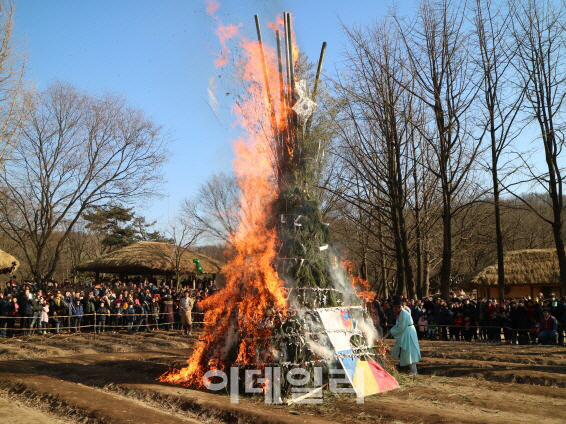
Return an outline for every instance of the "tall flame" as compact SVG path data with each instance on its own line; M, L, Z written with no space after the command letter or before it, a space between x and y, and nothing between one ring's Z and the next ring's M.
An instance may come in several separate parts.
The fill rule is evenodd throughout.
M242 78L246 81L247 93L233 108L239 126L245 130L246 136L233 141L235 156L233 167L241 192L240 224L232 241L235 248L235 257L225 266L226 287L202 302L202 306L205 311L205 327L185 368L169 372L161 377L161 381L193 387L202 387L202 378L205 372L212 368L224 369L229 365L227 355L239 363L247 363L270 360L268 346L273 320L280 313L284 314L287 307L283 284L274 268L274 263L278 241L275 229L270 223L273 219L273 205L278 196L277 173L277 134L273 124L272 111L278 116L279 131L287 123L286 110L282 110L279 89L272 91L272 104L264 83L263 63L258 43L241 37L242 62L239 67ZM265 45L265 55L271 87L278 87L278 71L276 54L273 48ZM217 32L224 49L226 39L237 35L239 26L219 27Z

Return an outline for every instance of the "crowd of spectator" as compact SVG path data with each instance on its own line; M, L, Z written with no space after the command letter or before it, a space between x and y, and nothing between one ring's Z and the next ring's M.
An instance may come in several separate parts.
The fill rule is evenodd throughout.
M509 299L501 303L496 299L481 298L463 293L457 295L452 291L448 300L443 299L437 295L417 300L402 298L403 305L411 314L419 339L461 341L473 341L486 343L529 344L564 344L564 333L566 321L566 296L559 299L553 294L547 297L540 293L534 299L528 296L517 299ZM395 324L396 318L392 299L376 299L372 303L373 315L377 325L382 327L384 334Z
M204 314L200 302L217 290L213 279L183 281L177 289L177 283L139 278L123 282L119 280L107 280L95 285L89 283L75 284L65 280L62 284L52 281L38 283L31 281L18 282L13 277L0 292L0 337L11 337L21 335L80 332L129 332L164 330L182 330L181 299L186 291L192 299L192 320L195 326L202 327ZM499 303L497 299L477 298L473 295L451 293L448 301L436 295L417 300L402 298L403 305L411 314L420 339L482 342L487 343L529 344L536 343L563 344L566 319L566 296L559 299L553 294L547 297L540 293L534 299L528 296ZM385 335L396 321L392 298L380 299L376 297L369 305L377 327L381 326Z
M196 326L202 326L204 314L200 306L200 302L216 291L215 281L208 279L181 282L178 290L176 282L158 281L154 279L137 279L125 281L105 281L95 285L88 283L73 284L69 281L65 281L61 284L53 281L38 283L31 281L18 282L13 277L0 292L0 337L11 337L15 336L90 332L116 332L126 331L131 334L139 331L174 330L181 330L181 299L187 291L193 300L192 319Z

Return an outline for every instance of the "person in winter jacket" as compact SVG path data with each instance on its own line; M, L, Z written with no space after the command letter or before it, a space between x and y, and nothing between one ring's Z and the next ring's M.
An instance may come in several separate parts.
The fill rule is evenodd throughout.
M9 317L13 316L13 308L11 300L11 294L5 296L4 292L0 292L0 337L7 337L8 335L9 322L12 321Z
M159 324L160 306L157 300L157 297L152 297L152 302L150 308L151 317L152 321L152 325L151 329L153 330L157 330Z
M104 301L101 301L96 311L96 316L98 327L98 333L101 333L105 331L107 316L108 318L109 311Z
M461 311L457 311L456 316L453 321L454 322L454 326L452 329L453 334L453 338L450 340L460 341L460 337L462 328L464 324L464 319L462 315Z
M166 330L172 330L174 319L173 304L173 300L171 296L169 290L163 299L162 305L163 309L162 313L163 319L166 325Z
M418 321L418 335L419 339L423 339L426 338L428 331L428 320L426 312L425 314L421 315Z
M67 291L65 296L63 300L64 306L65 325L66 329L65 332L70 332L71 324L71 318L74 314L75 303L71 292Z
M40 315L40 324L41 330L40 332L45 335L47 333L49 318L49 304L42 298L40 298L39 303L42 309Z
M83 318L83 326L89 328L93 328L93 331L95 331L94 326L94 314L97 308L96 305L96 300L93 292L89 292L88 297L83 298L83 308L85 315Z
M112 314L112 333L118 333L123 324L123 318L124 310L121 298L120 300L118 297L113 303L113 306L111 310Z
M145 332L149 332L148 319L149 309L146 301L144 300L137 304L136 305L136 323L135 332L139 331L141 327L147 331Z
M30 329L33 313L33 297L28 287L24 292L18 299L19 313L21 317L20 322L20 326L22 334L25 335L30 334L31 328Z
M463 337L465 341L469 342L473 339L471 338L476 338L477 340L477 332L471 319L469 315L464 318L464 323L462 329L462 337Z
M446 340L449 338L448 327L445 327L452 324L452 314L447 306L445 301L441 300L435 309L435 316L436 322L440 328L441 339Z
M40 335L42 331L41 328L41 318L42 306L40 303L41 300L43 300L42 292L40 290L32 301L33 317L30 326L30 331L32 334L36 331L35 329L37 325L37 331Z
M127 308L124 312L124 318L126 322L128 331L131 334L133 331L133 326L136 320L136 313L134 307L132 303L128 303L128 307Z
M82 306L80 299L77 298L75 302L75 306L73 310L73 323L74 329L76 333L80 333L81 331L81 325L84 314L83 304Z
M11 298L12 311L12 315L14 318L10 320L9 324L9 328L10 336L15 336L15 332L16 332L15 328L16 320L20 317L19 310L19 306L17 296L16 298L15 296ZM22 327L20 320L20 332Z
M538 336L539 343L544 344L556 344L558 340L558 324L556 318L550 315L549 309L545 308L543 311L543 318L540 324L540 332Z

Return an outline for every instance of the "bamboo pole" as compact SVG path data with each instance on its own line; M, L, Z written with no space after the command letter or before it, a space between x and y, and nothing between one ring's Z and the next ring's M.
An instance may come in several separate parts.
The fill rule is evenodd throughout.
M292 16L290 12L287 12L285 21L286 25L286 43L288 59L289 93L289 101L288 106L290 110L295 102L295 87L294 64L293 52L292 29ZM291 113L289 130L291 147L293 151L293 161L296 165L299 159L300 153L299 139L298 122L296 115L297 114Z
M270 110L272 128L274 132L276 138L279 138L279 134L277 122L270 89L268 71L264 51L261 32L260 24L258 15L255 15L255 20L258 38L258 40L262 62L266 89L268 101L268 106Z
M312 100L315 101L316 97L321 73L325 55L327 44L326 42L323 42L322 46L316 74L315 80L312 97Z
M276 36L277 48L280 94L281 122L287 121L286 98L285 93L282 52L282 44L279 30L276 30ZM279 147L280 149L279 163L281 172L283 173L286 167L287 157L286 150L287 136L289 128L288 121L284 129L281 130L281 135Z
M291 12L287 12L287 36L289 40L289 73L291 92L294 96L295 92L295 67L293 55L293 22L291 18Z
M289 66L290 64L289 53L290 51L289 46L288 33L287 16L287 12L284 12L284 30L285 52L285 61L286 73L288 93L287 94L287 103L288 107L291 107L291 100L290 96L291 92L290 87L291 87L290 76L290 70Z
M288 42L289 64L289 70L290 86L291 94L294 95L295 88L294 67L293 49L292 32L292 17L290 12L287 12L287 32ZM294 97L293 100L294 102Z
M316 97L321 73L325 55L327 44L326 42L323 42L319 59L317 69L312 96L312 100L316 102ZM312 122L312 115L308 120L306 128L306 135L310 135L311 128ZM318 161L321 145L319 140L316 160Z

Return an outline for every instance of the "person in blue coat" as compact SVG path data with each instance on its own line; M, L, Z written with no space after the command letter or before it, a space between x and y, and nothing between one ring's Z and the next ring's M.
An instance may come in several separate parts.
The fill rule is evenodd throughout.
M84 309L80 299L78 297L75 302L75 306L73 310L73 319L72 317L74 329L76 333L80 333L81 331L81 325L84 314Z
M417 334L411 315L400 303L396 303L394 307L397 317L397 321L394 327L389 331L396 341L392 351L392 356L396 359L400 359L400 366L410 365L410 375L417 375L417 370L416 363L421 361L421 356Z
M129 302L128 305L127 309L124 311L124 315L127 326L128 333L131 334L133 333L133 327L136 320L136 312L131 302Z

